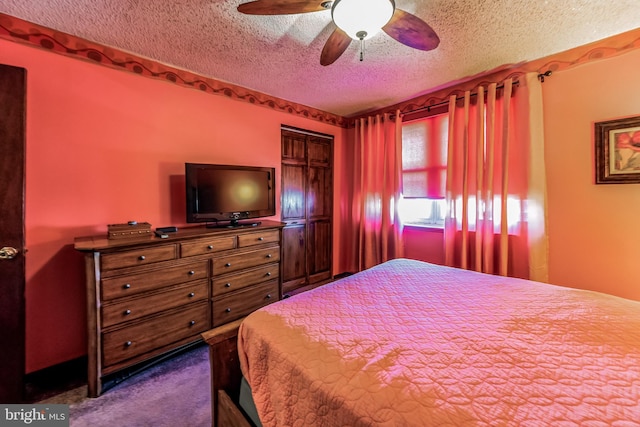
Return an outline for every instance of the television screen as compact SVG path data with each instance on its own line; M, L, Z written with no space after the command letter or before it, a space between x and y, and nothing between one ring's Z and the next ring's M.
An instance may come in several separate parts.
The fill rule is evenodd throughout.
M186 163L185 172L187 203L187 222L208 222L229 221L227 225L239 225L241 219L250 219L275 215L275 169L267 167L239 166Z

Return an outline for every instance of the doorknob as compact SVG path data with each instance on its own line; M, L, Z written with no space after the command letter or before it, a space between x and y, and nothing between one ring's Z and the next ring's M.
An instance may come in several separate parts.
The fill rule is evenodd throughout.
M0 259L13 259L19 252L15 248L11 247L3 247L0 251Z

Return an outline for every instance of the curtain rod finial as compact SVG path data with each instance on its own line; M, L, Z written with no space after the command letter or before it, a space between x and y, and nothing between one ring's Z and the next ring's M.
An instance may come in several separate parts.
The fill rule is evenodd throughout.
M547 70L546 72L542 73L537 76L541 83L544 83L545 79L545 77L547 77L551 76L552 72L551 70Z

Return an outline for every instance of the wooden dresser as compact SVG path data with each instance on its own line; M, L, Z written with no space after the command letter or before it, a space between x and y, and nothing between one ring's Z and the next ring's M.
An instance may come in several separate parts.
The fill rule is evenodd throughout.
M88 393L92 398L101 394L103 386L103 379L147 360L201 340L202 332L238 319L257 309L281 298L281 240L283 223L264 221L256 227L216 228L193 227L181 229L164 239L155 236L136 239L107 239L105 235L75 238L75 248L85 254L88 330Z

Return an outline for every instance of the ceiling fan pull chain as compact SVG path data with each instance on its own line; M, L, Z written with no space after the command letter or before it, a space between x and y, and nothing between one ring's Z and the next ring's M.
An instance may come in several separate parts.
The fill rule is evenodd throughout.
M360 61L362 62L364 58L365 42L364 40L367 35L367 31L360 31L355 35L359 38L360 42Z

